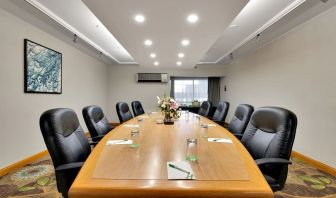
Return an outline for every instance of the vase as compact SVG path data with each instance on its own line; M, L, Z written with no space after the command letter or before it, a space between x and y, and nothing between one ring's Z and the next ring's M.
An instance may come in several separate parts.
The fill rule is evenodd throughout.
M164 118L164 124L167 125L173 125L174 123L171 116L169 111L165 112L164 113L165 117Z

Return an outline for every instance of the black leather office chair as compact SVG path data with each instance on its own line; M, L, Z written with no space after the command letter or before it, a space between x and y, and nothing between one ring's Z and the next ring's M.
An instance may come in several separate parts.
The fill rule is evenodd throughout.
M127 103L123 102L118 102L116 105L116 109L120 123L122 123L129 120L133 118L132 114Z
M208 117L210 113L212 107L212 103L209 101L204 101L201 105L199 110L198 113L200 115L206 117Z
M141 115L145 113L141 103L140 101L133 101L131 104L134 116L136 116Z
M250 120L252 114L254 110L254 107L250 105L246 104L240 104L236 109L234 115L231 120L229 125L228 130L232 133L239 139L241 139L246 128Z
M297 121L296 115L290 111L282 108L274 107L263 107L257 109L252 115L249 123L245 131L241 141L252 156L262 172L273 191L275 191L283 189L288 173L288 164L292 164L289 160L291 153L296 131Z
M49 110L43 113L40 118L40 128L47 148L52 159L55 170L58 191L62 193L63 197L68 197L68 191L78 173L91 151L91 148L83 130L80 125L76 114L73 110L64 108L58 108Z
M229 109L229 105L230 105L229 103L225 101L220 101L222 102L219 102L215 111L213 115L212 120L222 126L224 125L227 114Z
M98 106L92 105L94 106L89 106L85 107L82 109L82 113L84 118L84 120L89 131L93 142L95 142L99 141L109 132L114 128L109 124L109 123L101 108Z

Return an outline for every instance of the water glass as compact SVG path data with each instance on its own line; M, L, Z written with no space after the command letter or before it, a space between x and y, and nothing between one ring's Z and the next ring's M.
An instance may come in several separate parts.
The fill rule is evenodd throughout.
M196 121L195 120L196 124L198 124L200 123L200 116L199 115L195 115Z
M187 151L186 160L187 160L191 162L196 162L198 160L197 149L197 139L192 138L188 138L187 141Z
M143 121L144 118L143 118L139 116L138 115L137 120L138 123Z
M208 125L206 124L202 124L201 127L201 135L203 138L207 138L208 136Z
M139 141L140 132L140 128L138 125L134 127L131 131L131 136L132 144L129 146L132 148L136 148L140 146Z

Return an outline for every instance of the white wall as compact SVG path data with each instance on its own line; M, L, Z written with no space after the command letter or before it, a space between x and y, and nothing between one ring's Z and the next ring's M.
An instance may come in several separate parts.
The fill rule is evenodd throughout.
M200 66L196 69L178 69L156 68L145 68L136 66L126 65L122 65L120 66L111 66L109 69L109 83L108 87L109 91L108 100L108 116L111 122L119 122L116 112L116 103L120 101L127 102L131 108L130 104L132 100L137 100L141 101L145 111L152 111L157 110L157 101L156 96L162 96L165 94L170 95L170 83L137 83L135 79L136 73L144 72L163 73L167 73L171 76L196 77L207 77L212 76L221 77L225 75L223 68L223 66Z
M97 104L105 108L107 107L107 66L65 43L35 27L0 9L0 25L1 29L0 34L1 41L0 48L0 123L1 130L0 147L0 168L4 167L31 155L46 149L39 127L39 117L43 111L51 108L62 107L68 107L75 110L84 129L86 129L81 113L81 109L85 106L91 104ZM44 94L24 94L24 67L23 62L24 58L23 54L24 38L40 43L62 53L63 57L63 92L61 95Z
M314 18L302 25L270 44L258 50L249 56L229 66L226 70L228 73L224 83L227 85L227 93L221 97L226 98L231 104L230 112L227 118L231 118L235 107L241 103L248 103L257 107L270 105L285 107L295 112L298 118L298 127L294 146L294 150L300 152L332 166L336 167L336 151L334 143L336 138L336 82L335 78L336 70L336 26L333 21L336 17L336 7L334 7L321 15Z

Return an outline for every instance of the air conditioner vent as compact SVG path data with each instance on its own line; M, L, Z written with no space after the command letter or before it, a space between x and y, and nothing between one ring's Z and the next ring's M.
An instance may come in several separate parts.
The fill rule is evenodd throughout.
M137 73L136 76L136 81L139 82L158 82L167 83L168 81L168 74L166 73Z

